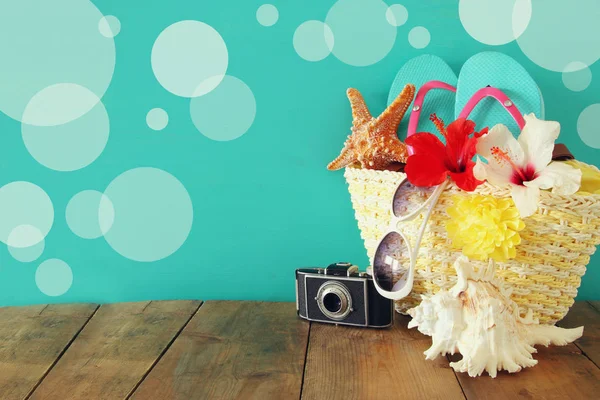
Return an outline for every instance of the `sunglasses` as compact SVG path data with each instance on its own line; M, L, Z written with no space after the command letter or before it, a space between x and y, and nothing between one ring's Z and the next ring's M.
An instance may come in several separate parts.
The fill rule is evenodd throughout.
M392 200L392 216L388 231L378 243L373 260L373 282L378 292L384 297L395 300L404 299L411 291L413 286L416 263L419 247L429 219L434 208L440 196L448 184L448 179L436 187L415 187L406 178L399 183ZM414 220L422 215L424 215L416 235L407 235L416 239L412 245L401 228L402 223ZM400 278L392 285L394 272L400 272ZM402 260L409 260L408 265L403 265L407 262Z

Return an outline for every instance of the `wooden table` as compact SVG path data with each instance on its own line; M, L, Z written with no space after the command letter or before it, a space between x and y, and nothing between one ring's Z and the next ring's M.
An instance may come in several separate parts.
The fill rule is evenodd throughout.
M505 399L600 399L600 302L577 302L560 325L567 327L585 325L584 336L574 344L563 347L541 348L536 356L539 365L513 375L501 372L495 380L486 376L471 378L464 374L454 373L445 357L426 362L422 353L430 344L430 338L406 327L409 318L397 314L394 328L383 330L353 328L306 322L296 317L294 303L280 303L219 301L161 301L102 305L82 304L0 308L0 399L200 399Z

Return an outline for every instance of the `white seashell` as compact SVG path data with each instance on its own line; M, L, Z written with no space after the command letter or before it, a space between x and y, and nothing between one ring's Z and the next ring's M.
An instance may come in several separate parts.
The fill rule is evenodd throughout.
M481 375L485 369L491 377L496 377L497 371L505 370L511 373L517 372L526 367L531 367L538 363L531 354L537 352L533 346L539 344L565 345L583 336L583 327L565 329L549 325L540 325L538 320L533 318L532 309L524 318L519 315L517 304L511 300L509 291L505 289L500 281L494 280L495 266L492 261L488 266L477 271L467 258L462 256L454 264L458 277L457 283L452 289L441 291L431 296L423 296L420 305L407 311L413 317L407 327L417 327L420 332L432 337L432 346L425 351L426 359L434 359L439 355L460 353L463 357L460 361L449 363L456 372L466 372L472 377Z

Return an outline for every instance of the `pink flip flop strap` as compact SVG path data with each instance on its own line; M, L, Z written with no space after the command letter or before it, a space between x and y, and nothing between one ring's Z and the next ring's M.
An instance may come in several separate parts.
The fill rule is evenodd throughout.
M461 112L458 118L467 118L479 102L486 97L491 97L497 100L509 113L513 118L521 130L526 125L523 117L513 101L509 99L507 95L499 89L489 86L477 91L467 103ZM413 109L410 116L407 132L407 137L415 134L422 109L423 102L426 95L431 89L442 89L454 92L457 90L455 87L441 81L432 80L426 83L419 89L415 98ZM412 148L408 147L409 156L413 154Z
M432 80L426 83L419 89L415 98L413 109L410 115L408 127L407 132L407 137L408 137L416 133L416 131L425 96L430 90L435 89L443 89L451 91L456 93L456 89L455 87L441 81Z
M499 89L492 87L484 87L486 88L479 89L471 98L460 113L459 118L464 118L466 119L476 106L483 98L492 97L498 101L509 113L513 118L521 130L526 125L523 117L514 103L510 100L506 94Z

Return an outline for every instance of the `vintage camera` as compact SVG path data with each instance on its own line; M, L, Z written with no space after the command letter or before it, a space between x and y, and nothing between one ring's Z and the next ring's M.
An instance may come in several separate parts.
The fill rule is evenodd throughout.
M298 315L307 320L337 324L380 328L392 326L393 321L393 301L382 297L375 288L372 277L366 273L359 273L357 267L349 263L340 262L330 265L326 268L308 268L296 270L296 302ZM382 287L391 286L391 282L381 280L377 281Z

